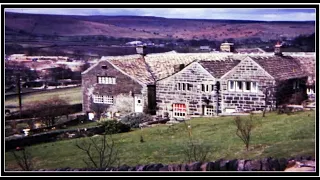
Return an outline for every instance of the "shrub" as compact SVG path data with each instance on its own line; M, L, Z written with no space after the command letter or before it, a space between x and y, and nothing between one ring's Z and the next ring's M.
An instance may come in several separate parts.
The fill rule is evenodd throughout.
M132 128L139 128L139 124L144 123L142 122L146 122L153 121L153 120L152 116L148 115L149 114L139 113L132 113L128 115L123 117L122 119L121 117L121 122L122 122L129 125Z
M123 124L122 122L114 120L108 120L104 121L101 121L99 124L105 128L106 135L107 134L112 134L126 132L130 131L130 126L127 124Z
M237 115L234 119L236 127L237 127L236 134L243 142L245 144L247 152L249 150L249 146L251 138L251 131L253 130L254 126L253 118L253 114L252 113L249 117L249 119L243 119L238 116Z

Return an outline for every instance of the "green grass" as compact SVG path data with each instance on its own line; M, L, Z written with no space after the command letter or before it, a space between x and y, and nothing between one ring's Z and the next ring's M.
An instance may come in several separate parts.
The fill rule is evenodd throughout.
M255 122L256 126L252 132L252 139L249 152L247 152L243 143L235 134L236 128L234 124L234 117L204 118L195 118L186 122L192 127L192 137L200 141L205 145L211 148L207 161L213 161L221 158L228 159L240 158L247 159L258 159L266 157L272 157L277 158L284 157L286 158L300 155L315 156L315 111L308 111L306 112L300 112L290 115L278 115L275 113L267 113L265 118L261 118L261 114L255 116ZM120 151L121 164L126 164L132 166L139 164L158 163L168 164L173 163L185 163L185 157L183 153L183 149L188 139L186 128L184 122L170 127L167 125L159 125L155 127L132 131L127 133L115 134L113 137ZM33 155L36 169L66 167L80 168L85 166L82 160L86 155L80 150L75 147L75 142L86 140L87 138L74 139L36 145L30 147L30 150ZM8 151L5 155L5 163L7 168L18 168L11 154ZM141 134L145 142L141 144L140 139ZM248 116L244 116L241 118L248 118Z
M28 104L29 104L35 101L45 101L53 97L57 96L65 100L71 104L77 104L82 103L82 96L81 87L76 87L74 88L62 89L53 91L51 92L42 92L31 94L27 94L22 96L22 106ZM19 106L17 97L13 97L5 100L5 104L6 106L11 105L9 106L14 106L18 107Z
M94 121L96 122L90 122L82 124L74 125L76 126L70 126L66 128L68 129L72 129L83 128L87 128L94 127L98 125L98 122Z

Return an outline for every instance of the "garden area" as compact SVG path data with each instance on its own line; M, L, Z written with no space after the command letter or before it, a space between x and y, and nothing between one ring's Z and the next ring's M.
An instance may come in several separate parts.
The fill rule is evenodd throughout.
M161 163L165 164L182 163L201 160L206 161L214 161L220 159L257 159L269 157L278 158L284 157L285 158L296 156L310 156L315 157L315 110L296 112L288 114L279 114L275 112L266 113L266 118L259 114L253 114L251 121L252 123L248 148L242 139L237 134L236 116L232 116L205 118L195 118L181 123L173 124L157 124L153 127L143 128L133 128L129 131L105 136L101 134L97 134L90 137L81 137L77 138L44 143L24 147L29 156L29 160L33 169L47 169L68 167L75 168L81 168L90 166L90 162L86 153L90 144L92 145L92 159L99 159L99 154L94 147L102 147L103 137L106 137L105 142L112 147L113 152L112 157L117 158L117 162L109 163L110 166L126 165L133 166L140 164ZM14 150L6 151L5 158L5 165L6 169L15 170L21 170L14 157ZM94 126L99 124L95 122L76 126L71 128L85 128L87 125ZM197 157L190 155L190 148L195 149ZM241 116L238 118L248 120L250 116ZM111 155L109 150L105 155Z

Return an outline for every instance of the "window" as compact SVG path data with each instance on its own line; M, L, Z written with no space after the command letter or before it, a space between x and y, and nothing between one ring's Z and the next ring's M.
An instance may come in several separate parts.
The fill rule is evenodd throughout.
M106 65L102 65L101 68L103 69L107 69L107 66Z
M138 104L142 103L141 102L140 98L138 101L137 99Z
M299 89L300 84L299 80L297 80L293 82L293 89Z
M193 86L192 84L186 83L177 83L177 90L181 90L186 91L186 90L191 91Z
M244 88L245 93L246 92L250 92L251 90L251 82L245 81L247 82L243 82Z
M257 92L258 90L258 84L257 82L243 81L228 81L228 89L229 91L246 92Z
M249 91L251 90L251 82L245 82L246 90Z
M216 110L212 107L214 106L205 106L204 111L204 115L213 116L216 114Z
M113 104L113 96L109 96L97 95L93 95L93 101L94 103L107 104Z
M173 116L176 117L185 117L186 115L186 105L184 104L173 104Z
M234 91L235 89L235 84L234 86L235 82L236 81L229 81L228 83L228 87L229 91Z
M116 79L113 77L102 76L98 76L98 83L101 84L116 84Z
M308 95L313 94L314 94L314 90L311 88L307 88L307 93Z
M209 92L214 90L214 85L210 84L202 84L202 91L205 92Z
M251 82L251 92L257 92L258 91L258 87L257 82Z
M236 91L242 91L243 87L242 89L242 81L236 81Z

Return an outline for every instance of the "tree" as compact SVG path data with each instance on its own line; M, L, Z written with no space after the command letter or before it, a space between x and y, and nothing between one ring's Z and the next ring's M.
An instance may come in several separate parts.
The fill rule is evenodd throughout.
M75 146L87 154L87 159L83 159L83 162L89 167L102 168L106 168L116 164L116 163L120 164L120 159L118 154L118 150L114 141L110 133L109 139L108 140L107 135L108 134L104 134L102 137L96 138L91 137L89 140L82 140L81 143L77 141Z
M134 111L134 105L133 107L134 102L134 98L129 94L120 94L115 98L114 103L114 104L108 108L108 111L115 112L119 112L125 115L130 113Z
M29 151L25 148L21 147L17 147L15 150L11 151L13 155L15 160L19 166L23 171L31 171L32 169L33 164L32 161L32 157Z
M249 119L242 119L238 116L235 117L235 123L237 128L236 133L236 135L244 142L247 151L249 150L249 146L251 138L251 132L254 126L253 125L253 114L250 114L250 115Z
M54 97L45 101L37 101L31 104L28 108L28 110L32 111L35 117L39 117L42 121L47 127L53 126L55 124L56 118L64 115L68 115L70 112L69 108L68 107L69 103L65 100L57 97Z
M276 92L274 92L276 87L274 86L268 86L264 88L263 91L265 97L265 101L264 103L265 105L263 110L262 117L265 117L266 109L267 111L268 104L270 104L270 100L274 98L274 93ZM272 107L272 102L271 105Z
M188 163L194 162L196 161L201 162L205 162L208 154L209 153L211 148L208 146L207 146L197 139L195 140L192 135L192 129L191 125L187 125L187 124L184 120L185 129L188 133L188 139L184 145L183 150L185 157Z
M93 112L94 110L97 119L100 120L102 113L103 113L108 109L110 105L106 104L95 103L91 103L90 108ZM91 102L93 102L92 100Z

